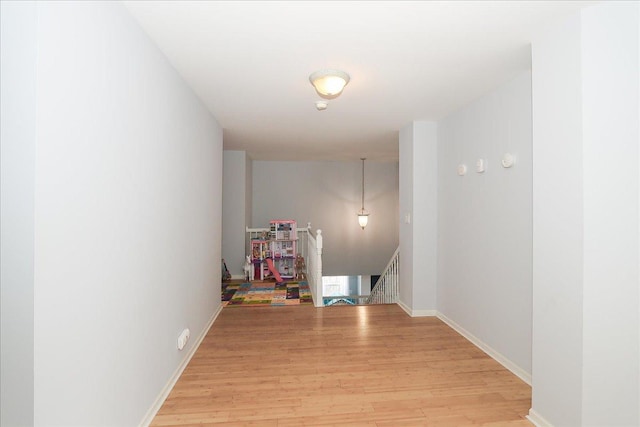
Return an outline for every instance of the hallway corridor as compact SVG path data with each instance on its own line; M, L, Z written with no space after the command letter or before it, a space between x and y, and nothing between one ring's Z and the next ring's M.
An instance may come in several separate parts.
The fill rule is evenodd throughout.
M317 309L311 306L280 307L224 308L152 423L156 426L211 424L226 426L256 425L265 426L337 425L384 426L463 426L470 425L531 426L524 418L530 407L531 388L435 317L411 318L395 304L390 305L346 306Z

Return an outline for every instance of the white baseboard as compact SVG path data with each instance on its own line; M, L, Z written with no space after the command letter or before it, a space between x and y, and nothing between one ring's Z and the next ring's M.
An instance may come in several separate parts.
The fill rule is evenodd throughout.
M411 310L406 304L401 301L398 300L397 305L401 307L410 317L411 315Z
M434 310L414 310L410 308L404 303L400 301L396 302L409 316L414 317L425 317L436 316L438 311Z
M437 317L468 340L479 348L522 380L529 385L531 385L531 375L522 369L517 365L482 341L443 314L438 311Z
M196 342L185 356L180 364L176 369L173 374L143 418L139 425L141 427L148 427L166 399L190 361L216 319L222 310L223 306L221 304L214 313L201 333L198 337Z
M433 317L437 316L438 311L434 310L412 310L411 315L413 317Z
M538 427L553 427L552 424L539 414L533 409L532 408L529 410L529 414L526 417L531 423Z

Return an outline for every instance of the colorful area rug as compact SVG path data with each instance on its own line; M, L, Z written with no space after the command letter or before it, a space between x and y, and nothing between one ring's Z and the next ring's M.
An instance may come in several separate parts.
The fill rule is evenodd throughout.
M307 282L257 282L253 283L222 283L222 306L281 306L313 304L310 290Z

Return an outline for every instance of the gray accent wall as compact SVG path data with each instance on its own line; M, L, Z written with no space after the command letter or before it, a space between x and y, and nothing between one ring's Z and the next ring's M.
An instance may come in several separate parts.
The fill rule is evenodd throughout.
M123 426L140 425L220 307L220 245L222 182L222 129L120 2L2 2L2 283L2 378L2 425L60 425ZM177 350L176 338L188 326L192 338L183 352Z
M357 213L361 206L361 160L349 162L311 161L299 162L277 161L253 161L253 172L252 227L267 227L271 219L295 219L302 228L310 221L313 230L322 229L324 238L323 261L323 274L332 276L345 275L375 275L381 273L398 246L398 162L365 162L365 208L370 212L369 223L363 231L358 224Z

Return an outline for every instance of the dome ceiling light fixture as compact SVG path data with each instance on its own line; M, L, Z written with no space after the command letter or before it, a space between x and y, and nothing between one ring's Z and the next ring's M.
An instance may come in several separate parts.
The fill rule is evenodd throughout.
M316 91L322 98L329 99L337 98L342 92L344 88L350 81L350 76L344 71L332 69L325 69L314 72L309 76L309 80L316 90Z

